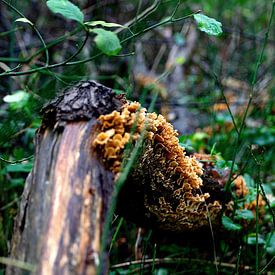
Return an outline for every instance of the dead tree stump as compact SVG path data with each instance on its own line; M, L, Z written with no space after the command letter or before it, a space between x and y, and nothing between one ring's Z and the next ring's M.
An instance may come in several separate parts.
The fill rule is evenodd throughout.
M140 225L175 233L198 231L211 225L219 227L221 223L221 218L231 198L223 189L229 174L215 169L211 156L200 154L189 155L179 144L176 132L163 116L148 112L136 102L127 102L124 96L115 94L112 90L92 81L87 81L70 88L43 109L43 119L41 127L37 130L34 168L27 179L19 211L16 220L11 249L11 258L35 265L35 274L95 274L100 261L102 274L108 274L108 254L101 251L101 239L115 185L115 181L123 171L122 166L125 161L129 160L125 148L128 143L141 148L139 159L135 161L118 197L117 211L128 219ZM248 191L242 178L237 177L235 187L237 196L244 196ZM21 269L9 266L5 274L25 274Z
M105 169L96 156L91 153L91 146L93 138L93 128L99 115L109 113L120 108L125 102L124 98L116 95L112 90L91 81L82 83L68 90L43 110L44 116L42 125L36 134L36 146L34 167L27 179L18 215L16 219L11 251L11 257L21 261L30 263L36 266L35 274L95 274L99 258L101 234L114 184L113 174ZM14 267L7 267L7 274L23 274L23 271ZM107 269L107 261L105 265Z

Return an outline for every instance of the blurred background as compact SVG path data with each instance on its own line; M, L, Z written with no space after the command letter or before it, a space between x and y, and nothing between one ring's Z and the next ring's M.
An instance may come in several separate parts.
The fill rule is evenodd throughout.
M274 210L275 175L274 154L275 131L274 80L274 19L267 36L272 8L272 0L227 0L181 1L173 18L179 18L198 11L222 23L223 34L219 36L211 36L199 30L193 17L160 26L158 24L172 15L178 2L174 0L145 1L101 0L80 0L72 1L85 14L85 21L98 20L117 23L129 27L116 31L123 47L119 54L112 56L102 55L95 45L93 33L88 35L78 22L66 19L51 12L44 1L30 0L17 0L7 1L11 6L0 0L0 139L0 256L7 256L15 217L27 174L32 168L34 149L34 135L41 122L40 108L64 89L82 80L95 80L113 89L118 93L126 93L128 99L139 101L147 108L157 93L154 110L162 114L178 130L182 143L198 152L216 154L221 156L221 166L228 166L244 176L252 189L260 182ZM116 233L111 252L111 274L212 274L216 272L211 248L192 247L173 244L156 245L150 237L152 232L145 231L140 251L134 248L141 230L117 216L113 224ZM237 261L242 274L250 274L249 268L255 265L255 242L254 227L242 233L241 242L222 240L216 249L221 274L234 274ZM272 263L268 265L275 255L275 236L270 233L274 228L272 224L272 211L268 210L260 226L261 240L259 255L260 265L265 271L272 270ZM18 11L34 24L48 48L49 64L61 64L50 68L36 69L45 65L46 59L41 40L34 29L27 22L14 22L20 16ZM153 257L162 258L178 257L182 260L151 265L144 261ZM140 259L139 264L119 266L119 263ZM61 63L76 54L69 65ZM0 266L0 274L4 274L4 265ZM13 70L11 75L2 74L9 70ZM202 266L205 271L198 273ZM135 38L132 33L140 33Z

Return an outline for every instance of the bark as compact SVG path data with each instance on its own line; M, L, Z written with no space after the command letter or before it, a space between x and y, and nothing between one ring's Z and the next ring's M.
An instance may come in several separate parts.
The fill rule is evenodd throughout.
M114 110L118 110L124 103L124 99L115 95L113 91L94 82L86 82L70 89L45 108L43 123L36 136L36 146L34 167L27 179L18 215L16 219L11 251L12 258L33 264L36 268L35 274L95 274L99 259L101 234L113 188L113 174L105 169L91 150L91 143L93 139L93 128L99 115L109 113ZM5 273L10 274L25 274L22 270L10 266ZM102 264L107 271L107 261Z

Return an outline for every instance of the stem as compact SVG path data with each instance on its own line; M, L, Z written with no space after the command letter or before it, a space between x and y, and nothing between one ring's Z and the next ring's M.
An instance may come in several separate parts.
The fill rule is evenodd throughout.
M257 60L257 61L251 85L251 92L249 96L249 100L245 109L244 115L241 124L240 128L238 132L235 149L233 155L233 159L228 180L225 186L225 190L229 192L230 185L232 182L233 169L235 164L236 158L241 140L241 138L242 132L245 127L245 122L248 115L248 111L252 102L253 97L254 93L254 90L257 78L258 72L263 60L263 56L265 48L266 47L273 18L275 6L275 1L273 0L272 5L272 9L269 21L267 30L266 30L264 42L262 46L261 52Z
M43 46L44 51L45 49L46 61L46 66L48 66L49 62L49 55L48 50L46 46L45 42L42 36L39 31L33 23L31 24L29 24L36 33ZM6 0L0 0L9 7L19 15L29 21L24 15L11 4L5 1Z
M99 53L87 59L72 62L68 62L68 60L58 63L28 70L27 71L17 72L10 72L10 71L0 74L0 77L5 76L13 76L26 75L41 71L47 69L51 69L56 68L62 66L70 66L74 65L83 64L93 60L103 55L103 53ZM127 38L121 41L121 44L124 44L130 40L135 38L151 30L163 25L181 21L190 17L200 12L201 11L197 11L195 12L190 14L182 17L177 18L173 18L172 16L160 22L150 26L139 32L133 34ZM175 13L175 9L173 13L174 15ZM5 0L0 0L3 1Z

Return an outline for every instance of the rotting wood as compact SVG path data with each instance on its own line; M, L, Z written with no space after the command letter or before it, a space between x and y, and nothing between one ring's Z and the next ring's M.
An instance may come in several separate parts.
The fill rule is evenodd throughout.
M231 198L226 195L223 188L228 174L216 170L211 156L197 154L189 155L179 146L177 136L173 128L163 117L139 108L139 103L128 103L123 95L116 95L112 90L92 81L87 81L72 87L43 109L43 122L36 135L36 146L34 167L27 180L15 226L11 249L11 258L35 265L35 274L95 274L99 261L101 249L101 238L116 179L121 171L120 163L124 154L124 146L132 137L134 144L142 135L144 140L139 161L135 164L118 197L117 211L128 219L140 225L175 233L200 230L208 226L209 219L215 227L221 225L221 217ZM108 253L103 251L101 274L108 274ZM6 274L25 274L21 270L15 267L8 267ZM244 182L240 181L237 190L241 196L246 189ZM131 132L134 125L136 130ZM143 130L147 131L143 137Z
M16 219L11 251L11 257L34 265L36 269L35 274L95 274L99 259L101 234L113 188L113 174L105 169L96 156L92 154L91 147L93 136L93 128L99 115L108 113L114 110L118 110L126 102L122 96L117 96L112 90L94 82L84 82L71 88L43 109L44 117L42 125L36 135L36 146L34 167L26 182L24 191L18 215ZM13 267L8 267L5 274L24 274L23 270ZM107 271L107 261L105 267Z

